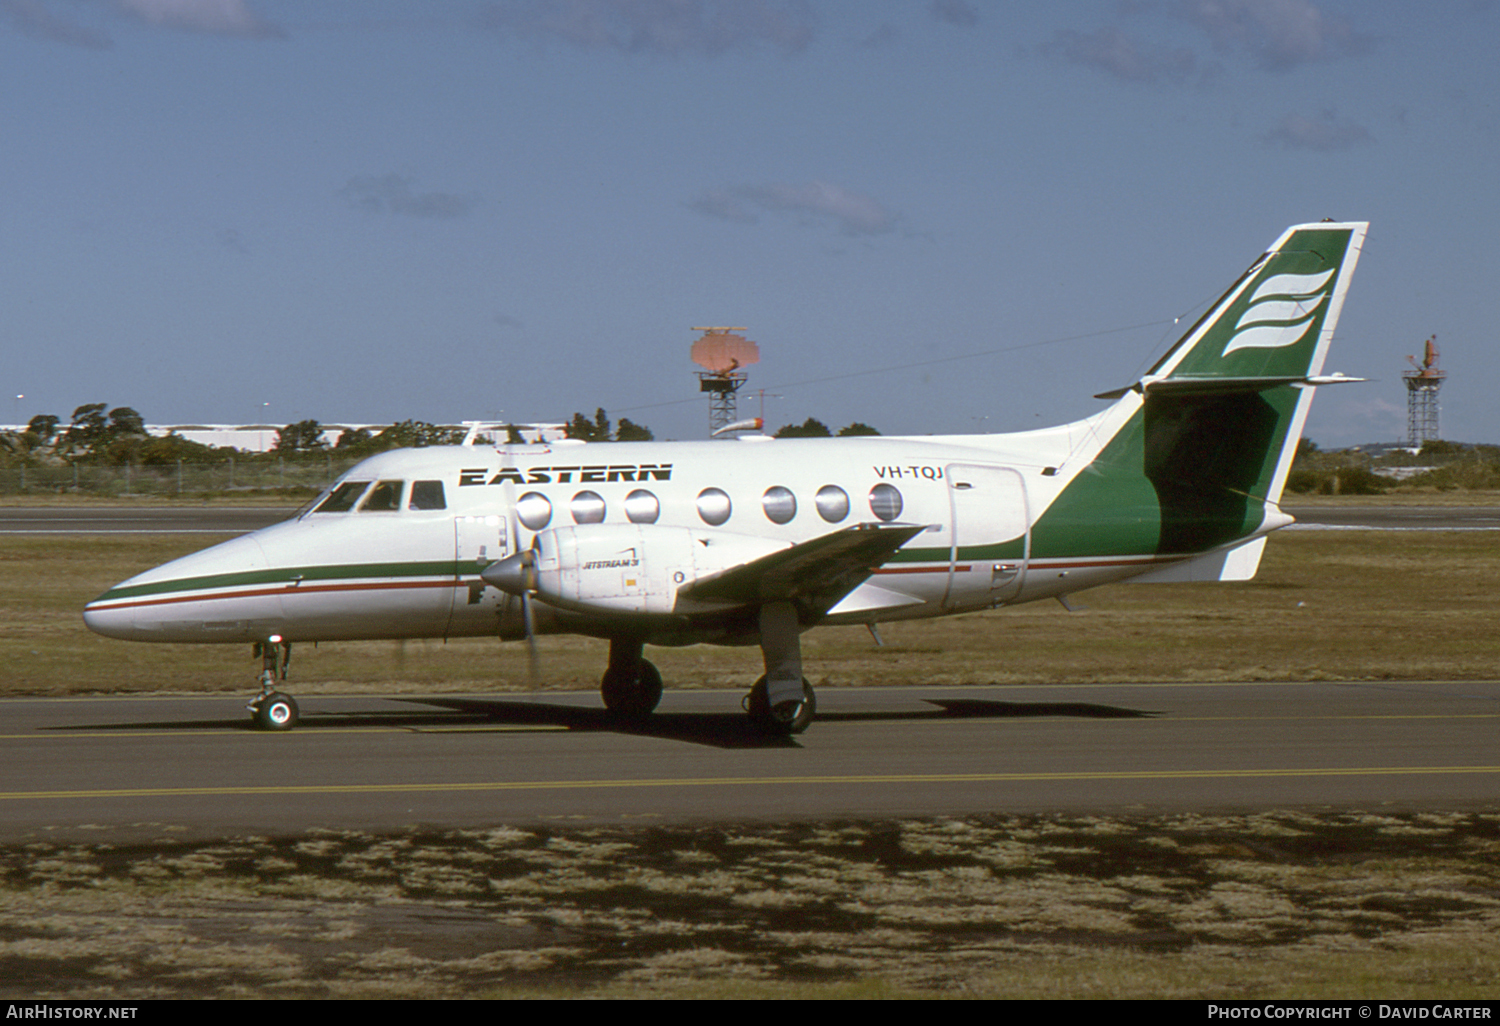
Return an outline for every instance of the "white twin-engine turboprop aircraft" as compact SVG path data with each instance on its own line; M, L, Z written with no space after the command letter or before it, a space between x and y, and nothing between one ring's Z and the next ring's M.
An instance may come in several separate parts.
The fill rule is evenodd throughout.
M476 445L391 451L361 462L297 517L141 573L87 604L87 626L109 637L156 642L253 642L262 659L261 691L249 707L259 727L289 730L298 720L296 701L279 691L293 642L579 633L611 642L601 688L605 706L622 717L645 717L659 702L663 681L642 646L711 643L761 646L765 671L745 701L750 717L769 732L796 733L813 719L816 699L802 672L799 635L812 626L930 617L1049 598L1114 581L1245 580L1255 574L1268 532L1292 522L1277 506L1316 385L1354 380L1320 372L1366 231L1366 224L1325 222L1291 227L1137 383L1099 397L1116 401L1093 417L1060 427L1002 435L733 440L679 443Z

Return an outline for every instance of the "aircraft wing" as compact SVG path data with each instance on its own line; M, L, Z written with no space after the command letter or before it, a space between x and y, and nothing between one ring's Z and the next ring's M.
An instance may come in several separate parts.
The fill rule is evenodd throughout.
M691 582L677 592L678 609L754 605L777 601L790 601L804 613L819 618L872 575L884 563L908 540L927 529L925 525L867 524L851 526Z

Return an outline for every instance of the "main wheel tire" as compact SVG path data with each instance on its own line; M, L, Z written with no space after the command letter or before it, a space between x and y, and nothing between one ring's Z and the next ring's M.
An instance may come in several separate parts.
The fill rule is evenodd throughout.
M659 703L663 689L662 678L656 667L649 661L641 660L637 663L638 669L635 673L622 673L612 669L606 671L601 681L601 693L606 709L617 717L628 719L641 719L652 713Z
M804 676L803 681L803 700L798 703L783 703L774 709L769 705L767 679L763 675L752 687L744 706L755 725L767 733L779 736L788 736L803 733L816 717L816 697L814 689Z
M298 724L300 716L298 705L291 696L280 693L273 693L258 702L253 715L253 722L258 729L270 731L287 731L292 729Z

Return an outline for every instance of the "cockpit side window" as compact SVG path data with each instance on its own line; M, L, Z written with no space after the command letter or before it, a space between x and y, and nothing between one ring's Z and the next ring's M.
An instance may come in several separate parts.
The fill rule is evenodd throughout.
M414 510L442 510L446 508L444 488L442 480L414 481L408 503L408 508Z
M400 503L404 482L399 481L378 481L358 509L362 512L381 511L399 511Z
M347 481L335 488L323 502L315 508L314 513L338 513L347 512L352 509L359 498L370 485L369 481Z

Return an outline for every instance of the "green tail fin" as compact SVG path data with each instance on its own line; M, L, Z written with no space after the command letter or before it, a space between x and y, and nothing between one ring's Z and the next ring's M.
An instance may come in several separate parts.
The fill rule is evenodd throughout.
M1101 396L1120 400L1107 419L1120 426L1083 470L1070 481L1035 526L1033 548L1056 546L1081 552L1181 554L1205 552L1254 535L1284 521L1280 515L1268 516L1279 500L1316 385L1351 379L1319 377L1368 225L1330 222L1291 227L1136 384Z
M1366 232L1366 223L1327 223L1297 226L1289 229L1225 296L1151 370L1144 380L1238 379L1243 380L1309 377L1319 375Z

